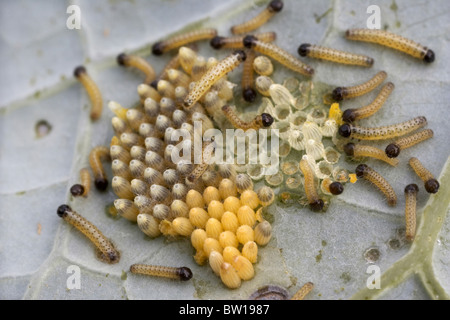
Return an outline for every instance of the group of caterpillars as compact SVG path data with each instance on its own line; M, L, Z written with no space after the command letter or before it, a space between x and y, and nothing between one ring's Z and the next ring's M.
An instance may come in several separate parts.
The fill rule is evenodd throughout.
M350 137L361 140L385 140L397 138L397 140L389 144L384 151L373 146L361 144L357 144L350 142L343 146L344 152L349 156L357 158L371 157L385 162L395 167L399 162L397 158L401 151L433 137L434 133L431 129L427 129L409 134L427 125L427 120L423 115L398 124L372 128L355 125L354 122L374 115L383 105L396 86L391 82L387 82L382 88L373 102L366 106L356 109L348 109L343 112L341 117L342 124L338 130L339 135L346 138ZM382 71L366 82L352 87L337 87L331 94L334 100L339 101L355 98L371 92L376 88L386 79L387 75L386 71ZM366 164L359 164L355 171L357 177L365 179L377 187L386 197L389 206L397 206L397 196L393 188L384 177ZM405 209L406 231L406 238L409 242L414 240L416 229L416 196L419 189L416 184L409 184L405 189L406 204ZM439 183L417 158L412 157L409 161L410 166L425 184L425 190L429 193L436 193L439 188Z
M216 29L202 29L182 34L154 44L151 51L156 56L178 48L179 52L158 76L145 58L123 53L116 58L119 65L138 69L145 74L144 83L137 88L142 104L136 109L126 109L111 101L109 106L116 116L112 121L116 134L111 141L111 148L100 146L93 149L88 160L94 174L94 184L98 190L106 190L108 183L101 161L113 159L113 191L124 199L115 200L116 210L124 217L141 223L140 230L152 230L150 219L145 219L146 209L154 211L159 202L164 203L157 211L162 214L177 192L181 194L175 210L184 211L182 203L189 190L200 189L197 182L207 178L210 184L218 183L222 178L207 170L209 166L203 163L194 167L184 168L183 175L187 188L180 187L170 193L166 187L174 184L167 181L180 181L176 175L183 171L178 167L167 173L166 181L160 172L164 168L166 152L161 148L167 144L167 131L173 127L191 129L188 122L199 117L207 122L214 112L221 111L233 126L245 130L269 127L273 122L271 115L263 113L250 122L243 122L229 105L218 103L232 98L232 92L223 79L228 73L244 62L242 81L243 98L252 103L256 98L254 70L261 75L271 75L273 68L266 55L289 69L308 77L314 76L314 69L283 49L272 43L276 38L275 32L248 34L265 23L284 7L281 0L272 0L265 9L251 20L231 27L232 37L218 37ZM406 122L388 127L370 128L355 126L353 122L371 116L379 110L395 87L390 81L382 89L372 104L359 109L348 109L342 115L342 125L339 129L340 136L368 140L389 139L410 133L426 124L426 117L418 117ZM377 43L403 52L430 64L436 58L433 51L410 40L386 31L377 30L355 29L346 31L346 39ZM395 166L400 151L432 137L432 130L424 130L388 145L385 152L370 146L348 143L344 148L346 154L357 157L374 157ZM91 223L66 205L61 205L57 211L58 215L81 231L96 245L103 260L110 263L117 263L121 256L109 240ZM298 49L298 55L345 64L372 67L374 58L310 44L301 44ZM75 68L74 75L85 88L91 101L91 120L96 121L102 113L103 101L100 91L83 66ZM131 266L130 271L134 273L188 280L193 276L188 267L166 267L136 264ZM383 82L387 75L383 70L366 83L352 87L340 87L333 90L332 97L336 101L358 97L373 90ZM237 49L220 62L213 59L208 67L205 61L191 59L196 53L187 45L202 40L210 40L210 45L215 49ZM363 163L356 168L356 175L373 183L387 196L389 205L396 205L395 193L383 177ZM305 191L312 211L321 211L324 202L317 195L313 174L308 163L303 159L299 165L305 179ZM412 241L415 231L415 201L418 188L416 184L405 187L406 204L407 238ZM428 192L436 193L440 185L416 158L411 158L410 165L423 181ZM85 196L89 193L91 177L87 168L80 170L81 184L74 185L71 189L72 196ZM223 268L215 267L225 278L224 282L232 283L235 275L228 264ZM302 299L315 286L309 281L292 299ZM331 194L342 194L342 185L329 184ZM185 224L174 225L174 219L165 231L180 228ZM211 89L222 91L220 97L210 97ZM130 184L129 180L137 176L143 179ZM205 112L199 102L205 103ZM208 105L214 105L214 110L208 109ZM135 203L129 199L136 196ZM135 205L138 197L140 205ZM258 58L255 53L263 54ZM181 66L184 72L177 70Z

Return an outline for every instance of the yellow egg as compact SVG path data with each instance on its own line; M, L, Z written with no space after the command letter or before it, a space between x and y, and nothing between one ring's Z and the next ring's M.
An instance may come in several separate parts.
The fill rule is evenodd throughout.
M221 220L223 213L225 212L224 207L222 202L215 200L213 200L209 203L208 208L208 213L210 216L211 217L216 219Z
M209 218L207 222L205 227L206 233L209 238L213 238L218 240L220 235L223 231L223 228L221 222L215 218Z
M225 212L226 211L229 211L235 213L237 213L238 209L241 207L241 203L239 199L236 197L230 196L225 199L223 203Z
M238 247L239 243L235 234L236 233L234 233L230 231L223 231L219 236L219 242L223 248L228 247L226 246Z
M246 205L240 207L237 213L237 217L240 225L247 225L251 227L256 223L256 217L255 213L252 208Z
M254 231L250 226L246 225L242 225L237 229L236 234L237 238L240 243L243 244L247 243L249 241L254 241Z
M241 253L236 247L228 246L223 249L222 255L225 262L231 263L236 255L241 255Z
M216 251L220 253L224 252L223 251L223 249L218 240L213 238L206 238L203 245L203 250L208 257L212 251Z
M186 198L186 203L190 209L197 207L199 208L203 208L205 204L203 198L202 194L201 194L197 191L192 189L187 193Z
M191 243L194 248L198 251L204 250L203 249L203 244L207 237L206 231L203 229L195 229L191 234Z
M184 217L177 217L172 221L172 225L176 233L183 236L190 236L194 229L194 227L191 223L189 219Z
M259 206L260 202L258 196L256 192L252 190L245 190L241 193L240 200L242 205L246 205L250 207L251 209L255 209Z
M192 224L193 225L198 228L205 228L206 222L208 221L209 217L208 213L203 209L198 207L195 207L189 210L189 219Z
M218 189L212 186L210 186L206 188L203 193L203 199L206 205L209 205L210 202L214 200L219 201L221 200L220 194Z
M242 249L242 255L247 258L250 262L255 263L257 262L258 247L255 241L247 241L249 242L245 243Z
M224 230L230 231L235 233L237 229L239 226L239 222L237 217L233 212L227 211L222 215L221 221L223 229Z
M237 256L235 256L232 262L232 265L236 270L239 276L242 280L249 280L253 278L255 273L254 269L252 264L248 259L241 255Z
M226 262L225 262L221 265L220 270L220 276L222 281L228 288L233 289L239 288L241 284L241 279L238 274L237 272L232 265Z
M215 274L219 276L220 274L220 267L224 261L222 254L214 250L210 253L209 258L209 262L210 266Z

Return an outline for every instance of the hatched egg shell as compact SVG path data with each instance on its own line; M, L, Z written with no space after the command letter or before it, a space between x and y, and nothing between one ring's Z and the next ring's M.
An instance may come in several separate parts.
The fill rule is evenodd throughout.
M335 164L339 161L341 154L337 150L330 146L326 148L325 147L324 156L324 160L331 164Z
M323 158L324 154L324 146L320 140L308 139L305 144L305 149L307 154L311 156L316 160Z
M284 104L293 106L295 104L295 100L294 98L287 88L286 89L283 85L277 84L272 84L269 89L269 92L271 97L274 102L275 105L282 105Z
M328 178L332 175L333 167L331 164L323 160L318 163L317 164L315 170L315 174L319 179L323 179Z
M247 170L246 172L254 181L258 181L262 179L264 176L264 168L260 165L262 164L250 164L247 166Z
M325 121L327 118L327 113L323 110L319 108L314 108L308 113L307 120L310 121L317 123L318 125L322 125Z
M287 104L276 104L274 108L274 114L271 114L275 119L279 121L283 121L288 120L292 113L291 107Z
M306 112L302 111L295 111L289 116L288 120L291 124L292 126L290 127L298 129L307 121L308 115Z
M280 172L274 173L276 174L266 176L265 181L270 185L275 187L280 185L282 184L284 179L283 175L280 170Z
M325 137L333 137L336 133L338 129L338 127L336 121L333 119L327 119L321 128L322 135Z
M311 139L318 141L322 141L322 134L319 126L315 123L311 121L307 121L303 124L302 128L302 132L306 140L307 141Z
M291 129L290 131L291 133L288 139L288 141L293 149L300 151L305 149L305 140L302 131L297 129Z

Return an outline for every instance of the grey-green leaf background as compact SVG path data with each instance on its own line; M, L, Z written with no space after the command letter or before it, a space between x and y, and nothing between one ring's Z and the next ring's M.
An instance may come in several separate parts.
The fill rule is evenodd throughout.
M450 297L450 218L447 214L450 197L449 184L449 118L450 4L447 0L435 1L361 1L339 0L302 1L286 0L283 11L259 30L278 32L276 43L295 55L298 45L305 42L323 45L369 55L376 60L371 70L307 60L317 70L313 80L336 86L363 82L378 71L385 70L396 88L386 104L373 118L364 123L370 126L396 123L424 114L435 133L435 138L400 154L400 165L394 169L380 162L367 161L391 182L399 197L398 205L392 209L370 185L363 183L348 186L342 195L334 199L326 214L316 214L299 206L271 206L274 236L268 245L260 249L255 278L235 290L225 288L209 267L196 265L192 258L194 252L188 239L168 240L162 237L150 241L134 224L122 219L115 220L105 215L105 207L115 199L111 189L102 194L94 190L87 199L71 199L67 190L78 180L78 170L86 165L91 147L109 143L112 133L110 122L112 114L106 107L107 101L114 100L129 108L137 99L136 87L143 80L140 74L118 67L114 58L121 52L137 53L147 58L159 72L171 56L154 57L149 52L153 43L185 28L216 27L221 35L229 35L229 27L253 17L268 1L209 0L125 1L20 1L0 1L0 143L0 299L246 299L258 288L268 284L283 286L292 296L305 282L312 281L316 286L307 299L345 299L352 298L413 299L446 298ZM415 40L433 49L437 57L434 64L428 65L400 53L374 45L347 41L342 34L347 28L366 28L367 7L374 4L381 8L381 21L384 28ZM403 188L410 183L422 184L408 167L407 160L413 155L418 156L436 176L441 176L441 188L437 196L430 196L421 188L418 201L419 235L413 247L404 241L404 207ZM66 202L99 227L115 243L122 255L119 264L109 266L96 259L92 245L81 234L57 217L55 208ZM93 124L89 118L89 101L82 87L72 76L73 68L83 63L102 91L105 103L102 118ZM141 263L191 267L194 278L186 283L128 274L129 265ZM380 290L366 290L368 260L365 251L376 248L381 253L376 263L383 274ZM67 8L71 3L80 6L82 23L80 31L66 28ZM71 264L81 267L81 289L66 289L67 269ZM45 120L52 126L49 134L38 139L35 128L39 120ZM364 106L374 98L373 93L351 102L345 102L344 108ZM201 55L223 57L226 53L213 51L206 42L199 45ZM298 76L275 64L275 80L281 81L288 76ZM355 164L346 162L342 156L342 166L354 171ZM230 75L238 84L241 70L237 70Z

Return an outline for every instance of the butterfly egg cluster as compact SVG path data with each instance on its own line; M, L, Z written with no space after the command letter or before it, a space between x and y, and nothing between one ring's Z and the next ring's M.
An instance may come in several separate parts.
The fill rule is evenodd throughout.
M270 241L272 234L272 228L269 222L262 217L262 209L275 201L275 194L269 186L263 186L255 192L252 179L245 173L234 175L234 179L223 178L217 187L211 186L204 189L203 193L191 189L187 195L186 200L189 210L188 217L183 219L176 228L180 235L190 236L191 243L195 250L194 260L200 265L209 264L215 274L220 277L225 286L232 289L240 287L242 281L253 279L255 273L253 264L257 262L258 247L266 245ZM171 223L175 226L175 220Z
M112 161L111 168L114 176L111 181L112 190L118 197L114 204L118 214L131 221L137 222L138 227L149 237L168 236L190 236L195 226L189 221L189 211L192 206L190 195L195 191L201 193L213 187L219 187L219 183L225 178L232 178L233 167L225 165L226 169L218 170L207 162L205 158L214 154L214 147L210 147L211 142L205 141L198 151L194 145L194 137L199 136L206 130L215 127L206 110L212 114L221 112L219 108L232 97L226 74L212 85L206 95L213 95L217 102L210 104L205 95L200 96L197 102L187 109L183 107L183 102L190 91L194 75L199 79L208 72L206 59L188 47L181 47L176 55L151 84L145 83L138 86L137 91L141 102L133 108L125 108L117 102L110 101L108 107L115 114L111 121L115 133L108 151ZM100 161L102 149L97 149L91 158L91 164L95 166L94 176L95 180L105 180L104 171ZM194 132L194 121L202 121L203 132ZM196 152L202 154L201 163L196 164L194 157ZM208 58L209 68L221 63ZM183 153L182 160L174 161L172 155ZM199 68L199 61L204 61L204 68ZM191 154L186 156L186 150L190 150ZM208 37L209 32L200 37ZM118 61L123 61L123 54Z

